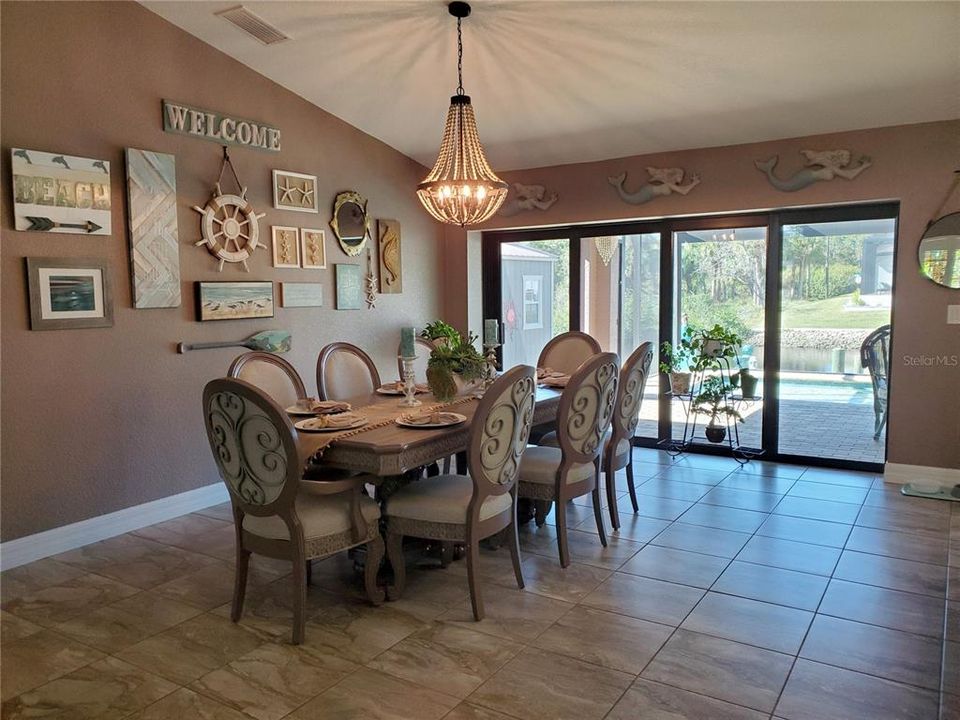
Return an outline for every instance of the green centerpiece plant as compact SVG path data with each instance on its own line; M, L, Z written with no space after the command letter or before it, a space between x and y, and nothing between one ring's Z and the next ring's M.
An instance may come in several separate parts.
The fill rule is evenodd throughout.
M426 325L421 332L421 337L429 341L435 345L444 344L454 344L460 341L461 335L458 330L449 324L441 320L437 320Z
M437 344L431 352L426 372L428 385L435 398L441 402L448 402L458 395L466 386L482 378L485 368L485 359L475 346L477 336L472 333L465 336L454 330L455 336L443 334L444 341ZM428 328L438 324L433 322Z

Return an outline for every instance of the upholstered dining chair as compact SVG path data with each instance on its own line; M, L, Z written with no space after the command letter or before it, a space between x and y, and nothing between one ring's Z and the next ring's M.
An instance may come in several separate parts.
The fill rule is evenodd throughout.
M394 584L387 592L392 600L401 594L405 583L405 569L402 542L405 535L444 541L460 541L466 544L466 562L473 613L476 620L484 618L484 608L478 577L479 541L508 528L508 543L518 587L523 588L516 514L516 484L518 471L528 438L534 409L535 371L531 366L517 366L506 372L493 383L479 402L472 421L468 449L468 475L442 475L419 480L400 489L386 500L387 553L394 572Z
M601 456L615 410L617 395L619 360L615 353L599 353L585 362L573 373L560 398L557 416L557 436L559 447L539 446L527 447L520 464L518 496L536 501L554 501L560 560L562 568L570 564L566 523L566 503L572 499L591 492L598 533L603 547L607 545L602 515L599 488Z
M228 377L244 380L257 387L264 392L282 408L292 407L298 400L307 397L305 386L296 369L282 357L268 352L252 351L239 355L231 364L227 373Z
M385 595L376 583L376 572L385 551L379 531L380 506L361 492L367 477L359 476L314 483L318 489L311 493L300 492L302 469L296 433L286 413L262 391L241 379L223 378L208 382L203 393L203 412L208 438L220 476L227 487L232 504L236 535L236 572L231 618L235 623L242 617L250 553L292 561L294 614L292 642L299 645L305 636L307 562L366 544L365 588L371 603L379 603Z
M344 342L336 342L326 345L320 352L317 365L317 386L320 399L327 400L340 400L367 395L374 392L381 384L380 376L375 365L369 355L357 346Z
M537 368L549 368L570 376L585 360L601 352L601 348L598 341L588 334L577 331L569 331L556 336L547 342L540 354L537 363Z

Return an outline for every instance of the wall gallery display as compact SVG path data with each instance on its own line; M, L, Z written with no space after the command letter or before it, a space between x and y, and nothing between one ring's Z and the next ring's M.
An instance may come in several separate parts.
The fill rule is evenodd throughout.
M317 186L317 176L281 170L273 170L273 205L275 209L314 213L319 213Z
M113 325L113 312L108 263L104 258L43 258L26 258L30 304L30 325L32 330L46 330L109 327Z
M274 316L274 298L273 283L269 281L235 282L227 281L202 281L196 283L198 320L203 321L261 318L269 318Z
M110 163L106 161L16 148L11 149L15 229L61 233L111 235L111 202Z
M297 227L272 226L273 260L273 268L300 268L300 261L299 232Z
M402 288L401 235L399 222L395 220L383 219L377 219L378 230L380 289L381 294L402 293Z
M126 160L133 297L135 308L159 308L180 307L181 299L176 193L175 159L173 155L130 148L126 148Z
M322 307L323 303L322 298L322 285L319 283L293 283L281 282L281 304L283 308L300 307Z
M316 229L300 228L301 248L301 267L308 269L326 269L325 243L325 231Z
M169 101L162 100L163 128L165 132L188 135L215 142L221 145L228 144L274 152L281 151L281 135L279 129L262 123Z
M362 282L362 275L360 266L355 264L335 264L336 310L358 310L362 308L364 296Z

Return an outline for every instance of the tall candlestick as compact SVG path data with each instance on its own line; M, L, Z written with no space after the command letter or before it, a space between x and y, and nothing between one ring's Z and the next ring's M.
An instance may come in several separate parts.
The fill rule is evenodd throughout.
M400 353L401 357L408 358L415 357L416 353L415 342L415 328L411 327L403 327L401 330L401 334Z
M496 319L484 319L484 329L483 342L485 346L495 345L499 344L499 321Z

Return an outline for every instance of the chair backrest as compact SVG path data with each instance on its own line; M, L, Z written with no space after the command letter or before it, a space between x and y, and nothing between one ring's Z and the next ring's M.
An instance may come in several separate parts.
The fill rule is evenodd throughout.
M598 353L583 363L571 377L564 390L559 403L557 421L557 435L562 454L562 468L575 463L595 462L603 448L603 438L610 426L615 410L619 372L619 357L613 353Z
M620 372L617 395L616 408L612 421L612 430L611 447L616 448L618 443L624 440L632 440L639 420L639 412L653 356L653 343L645 342L634 351L625 362Z
M244 380L262 390L282 408L291 407L299 399L307 397L304 383L295 369L288 361L274 354L264 352L254 351L241 354L231 364L227 373L228 377Z
M221 477L227 486L233 504L251 515L276 515L289 516L292 512L301 477L298 442L291 422L284 411L260 389L245 381L231 378L222 378L208 382L203 393L203 414L209 442Z
M486 390L475 411L468 449L468 468L474 484L473 501L477 508L486 496L506 493L515 486L521 458L529 437L533 417L536 373L533 367L522 365L513 368L502 375Z
M549 368L568 375L572 375L582 363L602 351L598 341L588 334L577 331L571 331L558 335L547 342L540 354L537 364L538 368Z
M427 367L431 353L435 346L430 340L419 336L415 338L415 345L417 357L413 364L416 381L421 383L426 381L426 373ZM403 380L403 364L400 349L398 345L397 359L398 371L398 379Z
M860 350L861 366L868 368L875 392L885 392L889 363L889 350L891 330L891 326L887 324L879 327L868 335L862 343Z
M319 397L324 400L342 400L371 394L382 384L376 367L369 355L357 346L342 341L326 345L320 352L317 365L317 382Z

